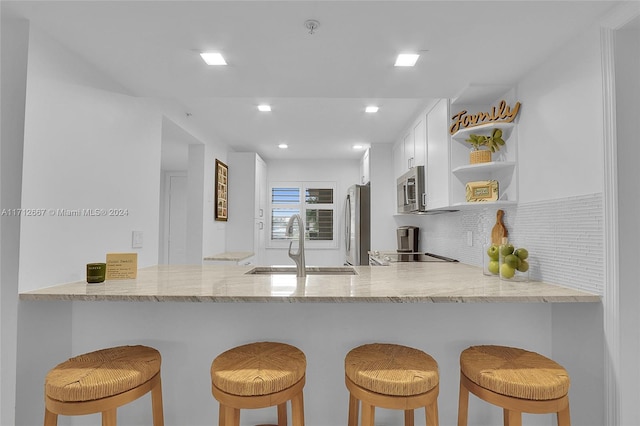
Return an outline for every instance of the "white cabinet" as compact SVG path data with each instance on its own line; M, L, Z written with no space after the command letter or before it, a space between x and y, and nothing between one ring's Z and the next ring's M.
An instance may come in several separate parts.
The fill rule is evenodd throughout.
M370 151L368 148L364 153L361 159L360 166L360 183L364 185L368 184L370 181Z
M410 164L411 168L419 165L426 166L427 133L426 124L426 118L424 114L421 114L417 119L412 126L413 148L413 155Z
M268 195L267 180L267 169L266 164L256 153L256 162L255 185L255 199L254 204L255 208L254 217L257 219L264 219L266 216L267 199Z
M403 149L404 157L405 171L413 167L413 164L415 156L414 144L413 129L411 129L403 136L403 141L404 151Z
M451 135L451 206L458 208L493 205L495 206L512 205L517 203L518 195L517 168L517 125L514 121L509 123L489 123L469 128L464 128ZM506 143L498 152L492 154L492 161L487 163L470 164L469 156L472 149L471 145L465 141L471 134L490 135L495 128L501 129L503 133L502 137ZM466 110L471 114L483 111L488 111L504 99L509 104L515 103L513 90L509 90L504 93L495 93L475 98L463 94L460 100L453 101L451 105L453 115L460 111ZM499 189L499 200L495 202L466 202L466 184L471 181L497 180ZM482 88L476 86L475 91L481 92Z
M268 188L267 181L267 167L263 159L256 153L233 152L228 154L227 163L229 168L228 175L228 193L229 215L226 230L226 252L249 251L254 253L255 264L261 264L264 258L266 221L268 216L267 211Z
M394 176L397 178L406 172L411 168L421 165L426 165L426 121L425 114L421 113L409 127L403 132L401 137L394 146L393 154L394 168Z
M450 160L449 113L449 103L448 99L441 99L435 105L426 115L425 119L426 123L427 142L426 165L426 206L427 210L446 208L450 206Z

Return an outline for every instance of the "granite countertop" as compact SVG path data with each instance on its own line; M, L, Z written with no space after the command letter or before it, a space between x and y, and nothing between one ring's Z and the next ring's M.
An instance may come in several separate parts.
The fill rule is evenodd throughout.
M223 252L225 253L214 254L216 255L204 257L203 260L208 261L239 261L244 260L254 255L254 252Z
M234 302L320 302L335 303L366 302L370 303L383 302L407 303L412 302L460 303L479 302L600 302L601 296L546 283L536 282L521 283L501 281L496 277L483 276L481 268L458 263L396 263L389 266L356 266L357 275L308 275L302 279L292 275L245 275L255 266L217 265L161 265L139 269L136 280L107 281L99 284L88 284L83 281L57 285L51 287L20 293L20 300L128 301Z

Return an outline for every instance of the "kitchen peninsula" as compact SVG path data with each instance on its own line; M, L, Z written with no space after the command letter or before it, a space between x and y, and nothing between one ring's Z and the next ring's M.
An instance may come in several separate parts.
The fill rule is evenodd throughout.
M413 346L429 352L438 362L441 376L439 406L441 425L456 423L460 352L472 344L497 343L527 348L554 358L570 370L572 415L577 425L602 414L602 375L593 373L602 361L599 337L591 331L602 322L600 296L541 282L513 283L482 275L481 268L463 264L443 263L402 263L373 267L354 267L358 275L310 275L300 279L293 275L265 275L247 274L254 266L221 265L157 266L139 269L137 280L109 281L97 285L75 282L20 293L21 314L23 318L23 353L41 353L20 360L22 401L30 402L17 411L30 425L40 421L41 385L46 370L67 356L106 346L142 343L158 348L163 358L162 373L166 425L214 425L218 409L211 395L209 369L213 357L231 347L252 341L271 340L294 344L305 352L308 365L305 392L305 414L307 426L343 425L347 418L348 394L344 385L344 357L351 348L367 342L390 342ZM120 414L130 424L150 423L147 401L143 399ZM500 423L503 415L488 404L472 405L471 410L481 424ZM242 425L275 423L275 411L249 410L243 414ZM398 413L381 411L376 419L385 424L399 423ZM525 417L531 425L548 425L547 416ZM420 423L424 412L416 414ZM43 344L51 348L43 353Z
M88 284L83 281L59 285L21 293L20 300L124 301L225 302L325 302L329 303L356 302L541 302L600 302L600 296L593 294L542 282L515 282L503 281L491 276L484 276L480 268L456 263L405 264L399 263L381 267L355 266L355 275L311 274L299 280L295 275L277 274L268 275L252 274L253 266L199 265L162 265L140 269L137 280L108 281L100 284Z

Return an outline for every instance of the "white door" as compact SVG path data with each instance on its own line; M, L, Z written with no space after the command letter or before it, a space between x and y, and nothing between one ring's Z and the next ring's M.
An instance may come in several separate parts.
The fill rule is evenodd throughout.
M169 180L169 207L168 211L169 215L168 224L169 222L168 237L168 264L186 264L186 243L187 239L186 235L187 213L187 176L170 175Z

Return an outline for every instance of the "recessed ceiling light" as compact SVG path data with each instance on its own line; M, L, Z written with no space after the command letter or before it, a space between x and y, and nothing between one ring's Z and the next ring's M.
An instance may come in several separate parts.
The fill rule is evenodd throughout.
M418 59L420 55L418 54L412 54L407 53L403 54L399 54L394 65L395 66L411 67L414 66Z
M266 104L260 104L262 105L258 105L258 110L262 112L270 112L271 110L271 106Z
M227 65L226 61L225 60L222 55L218 52L204 52L200 54L204 61L209 65Z
M289 146L285 143L280 143L278 146L278 148L283 149L287 149L288 147Z
M352 146L352 149L356 150L360 150L364 148L364 146L360 144L356 144Z
M370 113L374 113L378 112L379 108L378 106L368 106L365 108L365 112Z

